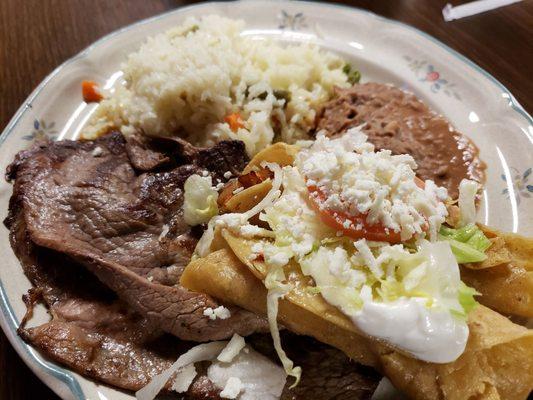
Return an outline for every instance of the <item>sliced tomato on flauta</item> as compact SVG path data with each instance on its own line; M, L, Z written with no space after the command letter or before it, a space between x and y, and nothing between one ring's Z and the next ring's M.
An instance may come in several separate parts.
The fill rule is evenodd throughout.
M325 192L316 186L308 186L308 190L310 194L310 202L322 221L328 226L338 231L342 232L345 236L358 240L364 238L368 240L387 242L393 244L402 242L400 233L386 227L379 222L370 224L367 220L369 214L361 214L354 216L347 213L331 210L323 205L328 196ZM423 181L418 178L415 178L416 185L422 188L425 186Z

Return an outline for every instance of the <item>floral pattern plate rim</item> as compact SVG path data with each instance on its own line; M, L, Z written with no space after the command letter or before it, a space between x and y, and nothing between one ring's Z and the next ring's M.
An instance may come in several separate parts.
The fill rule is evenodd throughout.
M17 112L0 137L0 169L4 169L16 153L27 146L37 136L47 136L53 139L75 138L95 107L80 100L80 81L89 77L111 88L120 77L120 62L148 36L165 30L191 15L199 16L214 13L244 19L247 23L245 34L265 36L286 42L311 42L342 54L361 70L364 81L377 81L391 83L415 93L431 107L446 116L461 131L467 133L479 147L481 156L488 163L487 180L478 217L480 221L505 230L533 235L533 221L528 216L533 206L533 120L501 83L465 57L423 32L402 23L386 19L366 11L350 7L320 3L288 1L243 0L234 2L204 3L182 8L135 23L102 38L52 72L32 93ZM16 351L36 374L63 399L132 399L131 395L95 383L44 359L17 336L16 329L25 309L20 297L30 286L9 246L7 229L0 228L0 250L4 256L5 264L0 271L0 324ZM0 182L0 212L5 218L11 185ZM44 311L36 316L38 321L47 318Z

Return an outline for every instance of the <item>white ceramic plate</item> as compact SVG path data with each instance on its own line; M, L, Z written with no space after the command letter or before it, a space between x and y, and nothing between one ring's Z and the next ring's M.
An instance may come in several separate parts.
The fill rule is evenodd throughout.
M22 105L0 137L0 171L4 170L17 152L29 146L33 138L40 133L55 139L75 138L94 107L83 102L80 93L80 81L88 78L105 83L105 87L112 87L120 77L120 64L128 53L136 49L146 37L166 30L192 15L218 14L243 19L247 22L246 34L272 37L285 41L312 42L339 53L352 62L362 71L363 81L386 82L413 91L431 107L446 116L461 131L469 136L479 147L481 156L488 163L487 180L478 220L499 229L533 235L533 219L531 215L533 203L533 127L532 119L516 101L508 90L490 75L467 59L433 38L409 26L358 9L317 3L296 2L242 1L228 3L210 3L184 8L137 23L108 35L59 67L42 82ZM6 228L0 230L0 250L3 262L0 271L0 324L18 353L36 374L61 397L67 399L131 399L129 395L97 384L45 360L16 336L16 328L25 310L21 297L30 285L9 245ZM2 181L0 185L0 216L5 218L11 186ZM46 318L42 312L39 318Z

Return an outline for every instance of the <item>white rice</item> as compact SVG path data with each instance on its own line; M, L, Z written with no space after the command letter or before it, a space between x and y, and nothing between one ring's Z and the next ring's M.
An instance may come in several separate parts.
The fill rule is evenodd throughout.
M335 55L308 44L283 46L273 41L243 36L244 22L213 16L208 16L201 19L190 18L183 25L148 39L137 52L130 54L122 68L126 82L102 101L83 133L84 138L94 138L111 127L120 128L125 135L138 131L147 135L179 135L198 145L210 145L222 139L239 139L245 142L248 153L253 155L277 139L290 143L305 138L312 127L318 106L330 98L334 86L348 87L346 75L342 71L346 61ZM223 119L231 113L239 113L245 126L234 133ZM291 99L287 104L278 91L288 91Z

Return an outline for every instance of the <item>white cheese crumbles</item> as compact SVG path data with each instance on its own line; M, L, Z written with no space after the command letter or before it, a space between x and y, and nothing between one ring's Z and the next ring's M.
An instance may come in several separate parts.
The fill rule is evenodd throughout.
M289 177L297 170L292 167L284 167L284 191L281 197L261 215L261 219L267 221L275 233L275 242L262 241L252 245L253 256L262 254L270 271L283 271L282 267L292 259L299 263L302 273L313 278L317 290L327 302L337 308L350 318L357 327L371 336L379 337L425 361L432 362L449 362L455 360L464 350L468 336L468 327L463 316L465 312L459 300L460 281L459 268L448 243L419 240L415 249L410 250L401 244L393 245L363 239L356 241L343 237L337 237L334 231L324 226L314 211L307 203L304 182L300 181L300 185L291 185ZM265 280L265 285L269 291L268 303L269 321L274 321L277 308L277 296L281 297L292 288L287 286L285 277L280 272L280 277L274 281L280 288ZM286 370L292 370L292 364L287 364ZM277 349L281 359L285 354ZM404 325L406 329L395 329ZM274 338L275 329L271 329Z
M287 378L283 369L267 358L249 346L245 346L230 362L222 362L218 360L214 360L207 370L207 378L217 387L223 390L222 398L237 398L240 400L275 400L279 399L285 385Z
M320 207L329 211L355 217L364 216L368 224L380 224L387 229L401 234L401 240L405 241L415 237L429 236L430 240L435 240L440 226L448 215L444 202L447 198L447 190L428 180L422 185L417 183L415 172L417 166L411 155L394 155L388 150L375 151L374 146L367 142L367 138L359 128L352 128L339 138L330 139L323 133L318 133L316 142L308 149L302 151L298 154L296 164L306 179L307 187L317 187L326 197L320 200ZM361 226L353 226L352 221L346 220L344 228L361 229ZM313 196L319 196L316 191Z
M197 375L196 369L193 363L192 363L180 369L175 377L171 387L172 390L178 393L185 393L188 389L194 380Z
M476 195L480 187L479 183L468 179L464 179L460 182L459 191L459 195L458 202L460 213L460 226L464 226L475 222L476 215L475 202Z
M100 146L96 146L92 151L91 153L93 157L99 157L103 155L103 150Z
M212 320L219 319L223 319L221 320L227 319L231 317L231 313L230 310L223 306L220 306L214 309L210 307L206 308L203 312L203 315L207 317Z
M243 388L243 385L240 379L236 377L229 377L225 385L223 390L220 393L220 397L223 398L232 399L236 399L238 395L239 395Z
M277 324L278 300L293 289L286 279L283 267L292 260L300 265L302 273L313 278L316 290L328 303L342 311L363 332L382 339L424 361L442 363L454 361L463 351L468 337L466 310L461 300L464 286L460 281L459 268L448 242L439 242L437 233L447 214L446 206L447 192L432 181L420 182L415 176L416 162L408 155L393 155L388 151L376 152L360 129L351 129L342 137L330 139L320 133L313 145L300 151L293 166L282 167L272 163L262 163L275 173L271 189L259 203L245 213L220 215L212 218L196 249L196 254L202 256L209 252L215 229L226 229L245 238L262 237L251 248L250 260L263 260L270 268L264 283L267 290L267 314L274 345L286 373L299 380L301 369L295 366L282 349ZM375 223L401 237L402 244L392 244L364 239L354 240L337 227L324 223L316 204L330 212L354 217L345 219L363 224L363 229ZM251 225L248 220L258 213L260 220L268 224L271 231ZM323 195L320 202L312 200L313 188L319 188ZM359 226L343 226L347 229L361 229Z

